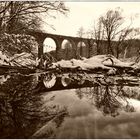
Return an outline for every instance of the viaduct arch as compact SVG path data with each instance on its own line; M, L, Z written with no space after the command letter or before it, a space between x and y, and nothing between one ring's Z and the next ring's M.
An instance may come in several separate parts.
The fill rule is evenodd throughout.
M63 55L62 46L62 42L65 40L69 40L72 44L73 49L74 57L75 58L77 59L78 57L78 44L79 42L83 42L85 45L86 49L84 49L84 51L86 50L86 56L83 56L87 58L88 58L92 56L93 54L93 50L94 48L94 52L95 54L96 50L95 44L93 39L83 38L69 36L59 35L47 33L40 32L38 31L30 30L26 32L26 33L35 37L37 42L38 42L39 46L38 51L38 57L40 58L43 53L43 43L46 38L50 38L53 39L56 45L56 56L57 60L61 60Z

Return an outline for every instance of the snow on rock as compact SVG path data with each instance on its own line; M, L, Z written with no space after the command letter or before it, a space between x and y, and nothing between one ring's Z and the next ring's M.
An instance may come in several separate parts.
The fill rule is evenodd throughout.
M70 60L62 60L60 61L59 61L55 63L53 63L53 67L57 66L66 67L73 67L74 66L71 62Z
M9 63L9 59L4 53L3 55L2 51L0 51L0 65L9 65L9 64L8 61Z
M4 52L0 51L0 65L4 65L19 66L27 66L31 67L36 65L36 62L33 57L32 54L23 52L24 53L16 54L12 57L9 57L6 55L2 53Z
M114 69L110 67L107 66L110 65L114 65L124 67L126 66L127 67L131 66L131 63L129 63L123 62L114 57L115 56L109 55L97 55L95 56L94 56L90 58L82 60L70 59L72 60L62 60L52 64L54 65L52 66L56 66L60 65L62 67L81 67L83 69L93 69L98 68L110 70L113 70L114 73Z
M99 67L104 67L104 65L113 65L125 67L125 66L128 67L133 63L131 63L123 62L119 60L112 55L98 55L94 56L86 60L85 61L85 62L93 65Z
M31 53L30 53L22 52L24 53L16 54L12 57L11 56L10 60L12 63L12 65L21 66L25 66L32 67L36 65L36 62L33 57Z
M94 56L84 61L84 63L86 63L92 65L92 68L98 68L107 69L111 69L111 68L106 66L101 62L108 58L105 56L107 55L96 55L98 56Z
M93 67L93 66L89 64L84 62L84 60L79 60L73 59L71 60L73 64L74 65L78 67L81 67L83 69L92 69Z
M110 73L115 73L115 72L114 68L108 66L113 66L111 65L123 67L128 67L132 66L132 63L130 62L123 62L114 57L115 56L109 55L97 55L90 58L85 59L85 58L81 60L74 59L68 60L62 60L55 63L51 63L53 64L52 67L55 68L59 66L65 68L74 68L79 67L84 70L90 70L99 68L103 69L110 70ZM9 65L9 64L13 66L23 66L32 67L36 66L36 61L32 54L24 52L19 54L15 54L13 57L9 57L9 58L0 51L0 65ZM137 65L133 65L134 68L140 67L140 63L135 64Z
M55 63L53 63L53 67L60 66L64 68L71 68L80 67L85 70L86 69L91 69L94 67L90 64L86 63L85 62L81 60L72 59L70 60L62 60Z

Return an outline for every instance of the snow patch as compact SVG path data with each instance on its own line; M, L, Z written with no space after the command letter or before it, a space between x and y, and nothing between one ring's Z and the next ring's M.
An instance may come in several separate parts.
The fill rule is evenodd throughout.
M129 63L123 62L114 57L115 56L109 55L97 55L90 58L81 60L74 59L68 60L62 60L52 64L54 65L52 66L58 66L58 65L65 68L66 67L81 67L83 69L93 69L98 68L110 70L112 69L115 70L112 68L108 66L113 65L124 67L126 66L127 67L131 66L133 64Z
M21 66L26 66L31 67L36 65L36 62L33 57L31 53L27 53L23 52L24 53L16 54L12 57L11 56L10 60L12 63L12 65Z

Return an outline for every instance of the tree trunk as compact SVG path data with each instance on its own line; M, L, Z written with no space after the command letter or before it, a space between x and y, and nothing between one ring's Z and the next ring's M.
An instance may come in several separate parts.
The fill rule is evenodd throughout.
M96 44L97 50L97 55L101 54L100 53L100 47L99 49L100 43L99 45L100 41L98 41L96 42L97 46Z
M117 44L116 49L116 54L117 52L116 57L118 60L119 56L119 48Z
M125 60L126 56L128 47L127 45L124 51L124 57L123 57Z
M107 50L107 54L110 54L110 50L111 44L110 43L110 39L108 39L108 45Z
M8 33L13 33L14 31L15 29L16 31L15 26L16 25L18 20L17 15L19 13L16 13L17 3L14 3L14 1L11 1L10 6L10 12L9 13L10 15L8 20L10 21L8 21L7 30Z
M109 38L108 43L108 47L107 52L108 50L107 54L110 54L114 55L113 48L112 50L111 40Z

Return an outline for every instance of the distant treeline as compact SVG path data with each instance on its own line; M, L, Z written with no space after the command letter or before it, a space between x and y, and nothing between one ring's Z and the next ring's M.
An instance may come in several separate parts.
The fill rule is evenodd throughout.
M116 41L111 42L112 44L112 52L109 53L115 56L115 57L122 58L129 58L138 56L140 51L140 39L133 39L129 40L125 40L121 45ZM76 53L76 49L70 48L66 47L65 49L61 49L61 50L57 55L56 51L51 51L50 54L56 58L58 58L68 60L74 58L76 58ZM98 53L97 51L97 47L92 48L92 46L89 46L93 49L90 49L90 52L91 56L104 54L108 54L107 51L107 41L103 40L99 42L101 43L100 44L98 48ZM81 50L81 54L80 55L84 57L85 51L86 48L82 48Z

